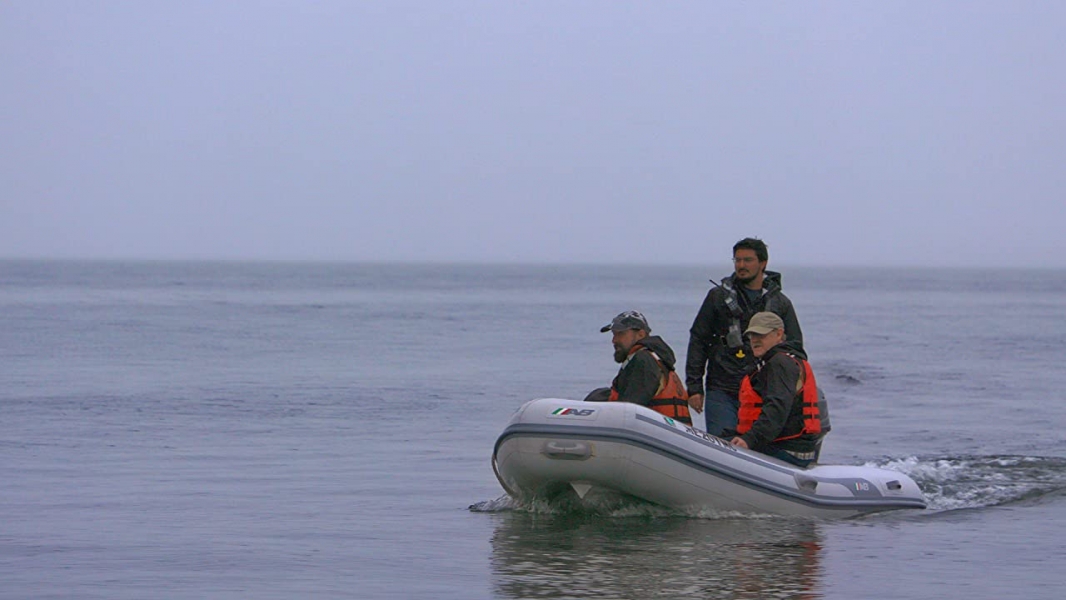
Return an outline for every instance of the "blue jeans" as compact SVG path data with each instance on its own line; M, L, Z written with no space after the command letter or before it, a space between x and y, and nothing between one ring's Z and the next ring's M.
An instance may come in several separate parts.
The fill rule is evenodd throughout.
M706 432L719 437L725 430L735 430L738 423L739 400L738 395L720 390L707 390L704 400L704 413L706 421Z

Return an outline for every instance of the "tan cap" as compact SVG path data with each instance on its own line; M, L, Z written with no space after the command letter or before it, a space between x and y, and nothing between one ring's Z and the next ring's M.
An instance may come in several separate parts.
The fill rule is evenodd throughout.
M759 312L752 316L747 329L745 330L745 334L754 333L761 335L765 335L777 329L784 329L784 324L781 318L776 314L772 312Z

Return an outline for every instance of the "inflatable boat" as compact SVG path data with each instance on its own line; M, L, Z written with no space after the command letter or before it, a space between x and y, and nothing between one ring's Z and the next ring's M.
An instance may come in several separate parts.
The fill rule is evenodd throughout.
M803 469L753 451L733 447L726 441L639 405L619 402L588 402L559 399L541 399L528 402L517 411L496 442L491 463L498 479L508 494L519 501L550 500L562 494L574 494L583 502L601 501L604 496L628 495L688 513L767 514L829 518L840 518L896 509L923 509L927 505L917 484L903 473L872 467L820 465Z

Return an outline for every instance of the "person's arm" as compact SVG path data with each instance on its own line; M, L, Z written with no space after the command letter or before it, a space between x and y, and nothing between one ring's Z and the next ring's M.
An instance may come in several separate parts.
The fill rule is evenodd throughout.
M765 366L755 390L763 399L762 409L759 417L748 432L740 436L749 448L759 448L779 437L786 424L791 411L796 394L796 387L800 376L799 365L786 355L778 354Z
M662 381L662 369L648 350L642 350L634 354L618 377L617 386L620 401L631 402L646 406L651 402L658 390Z
M712 296L714 290L712 289L705 298L690 329L690 337L686 357L685 371L686 375L685 384L690 398L699 394L701 405L704 391L704 378L710 353L711 344L714 340L714 302Z

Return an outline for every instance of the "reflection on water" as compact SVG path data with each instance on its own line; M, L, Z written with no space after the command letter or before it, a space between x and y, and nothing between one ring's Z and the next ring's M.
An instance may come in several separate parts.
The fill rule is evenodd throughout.
M513 512L497 514L498 523L492 539L492 566L495 595L504 598L751 598L820 598L822 583L822 535L817 522L785 519L741 519L697 520L681 518L615 518L585 515L547 515Z

